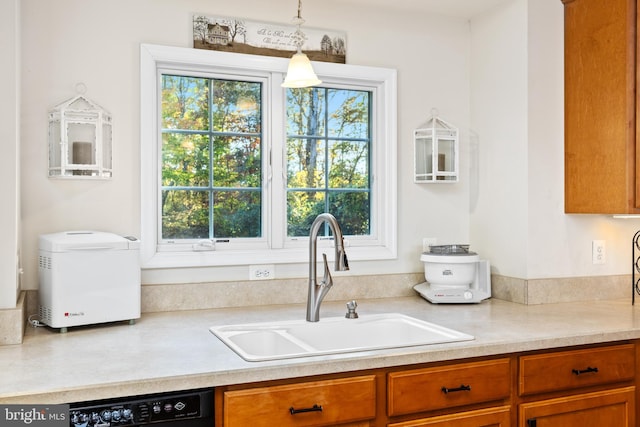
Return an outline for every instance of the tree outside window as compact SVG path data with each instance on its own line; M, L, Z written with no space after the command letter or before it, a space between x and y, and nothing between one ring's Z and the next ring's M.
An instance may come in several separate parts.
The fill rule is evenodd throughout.
M345 235L368 235L370 225L370 151L371 94L367 91L325 88L287 89L287 232L288 236L305 236L318 213L330 212L338 219Z
M162 83L162 239L191 239L257 237L262 235L261 222L262 187L261 146L262 138L261 83L164 75Z
M162 240L258 238L265 234L262 217L263 201L268 196L263 174L265 146L263 118L263 83L166 74L162 76L161 236ZM319 87L304 89L287 89L286 94L286 189L287 237L307 236L314 217L323 212L331 213L339 220L345 235L366 235L370 234L371 176L371 91Z

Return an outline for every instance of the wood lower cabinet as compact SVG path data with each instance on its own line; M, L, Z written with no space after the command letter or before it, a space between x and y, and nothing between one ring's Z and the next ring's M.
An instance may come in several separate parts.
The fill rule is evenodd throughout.
M395 372L388 374L388 415L393 416L409 414L494 401L509 399L511 391L511 375L510 362L508 358L468 363L460 363L439 367Z
M634 344L623 344L593 348L519 356L519 394L524 400L519 404L518 427L549 427L553 426L582 427L636 427L635 412L635 384L636 349ZM593 392L586 391L594 388L603 389Z
M333 426L351 423L350 426L366 426L365 420L373 420L376 416L376 376L367 375L331 380L304 382L287 385L252 388L243 390L225 391L223 397L224 427L270 427L274 426L285 427Z
M519 393L523 396L548 392L575 389L596 385L602 385L624 381L634 380L635 372L635 348L634 344L628 344L581 350L562 351L533 355L521 356L519 362Z
M461 360L445 363L383 368L366 371L215 388L216 427L317 427L328 426L351 427L618 427L638 427L636 412L636 365L640 352L635 341L615 344L507 355L466 361Z
M522 404L519 413L519 426L526 427L625 427L635 426L635 386L592 393L579 394L558 398Z

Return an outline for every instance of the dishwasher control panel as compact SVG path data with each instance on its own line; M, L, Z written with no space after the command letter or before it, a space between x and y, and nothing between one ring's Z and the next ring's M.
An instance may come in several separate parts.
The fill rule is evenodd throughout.
M199 391L168 393L162 394L74 404L70 404L69 418L71 427L95 427L134 426L152 424L162 426L178 425L182 426L195 425L205 419L213 420L213 390L201 390Z

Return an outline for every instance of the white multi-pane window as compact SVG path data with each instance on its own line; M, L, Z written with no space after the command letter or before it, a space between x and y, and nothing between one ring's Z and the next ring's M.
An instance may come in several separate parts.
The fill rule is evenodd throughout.
M160 122L162 138L161 153L161 219L158 238L161 242L170 243L217 239L259 238L263 236L262 201L265 195L262 172L263 122L262 82L234 80L162 73L161 78L161 118Z
M333 214L341 225L344 234L350 236L369 236L371 231L371 177L370 173L371 153L371 131L372 125L371 106L372 90L326 87L316 87L303 89L287 89L285 98L287 142L286 146L287 184L287 237L306 236L315 217L324 211Z
M141 47L141 113L142 245L143 267L214 266L305 261L306 255L300 248L307 244L310 225L318 214L329 211L338 219L349 246L350 261L395 258L396 181L395 74L393 70L337 64L319 63L316 68L324 83L314 88L286 89L281 87L287 63L285 59L146 45ZM329 230L325 230L323 245L331 245Z

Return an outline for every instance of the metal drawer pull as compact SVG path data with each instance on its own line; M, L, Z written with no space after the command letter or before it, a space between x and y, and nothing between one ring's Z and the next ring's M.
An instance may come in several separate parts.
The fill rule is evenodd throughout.
M584 374L587 373L596 373L598 372L598 368L596 367L587 367L587 369L583 370L579 370L573 369L572 372L573 374L578 375Z
M322 409L323 410L321 405L314 404L311 408L309 408L295 409L294 407L290 407L289 412L290 410L291 415L300 414L298 413L317 412L322 412Z
M471 391L471 389L470 385L460 385L462 386L456 388L452 388L442 387L441 390L444 394L447 394L452 392L467 391Z

